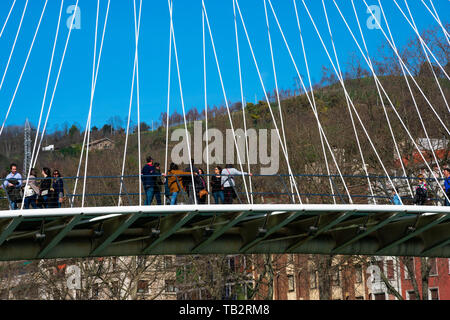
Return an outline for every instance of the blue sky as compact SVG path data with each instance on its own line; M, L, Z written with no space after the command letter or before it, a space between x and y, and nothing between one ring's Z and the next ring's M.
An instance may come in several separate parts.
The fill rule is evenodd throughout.
M109 17L93 106L92 126L102 127L110 117L117 116L126 119L128 112L134 57L134 33L133 0L111 0ZM51 132L59 125L77 123L84 129L89 109L97 0L80 0L81 18L81 29L73 29L49 120L48 128ZM141 121L150 122L159 118L161 112L166 111L167 103L169 36L169 14L167 0L143 0L141 30L139 45L140 103ZM204 109L202 38L202 21L201 0L174 0L174 23L185 104L187 110L193 107ZM38 122L61 1L49 0L47 7L30 59L6 125L22 125L27 117L35 126ZM240 101L240 91L234 29L232 0L205 0L228 100L233 102ZM4 118L23 67L45 0L30 0L3 87L0 92L0 120ZM266 88L271 91L275 88L262 0L240 0L240 5ZM302 4L297 1L313 82L320 81L323 66L332 68ZM292 0L271 0L301 73L306 75ZM250 102L263 99L263 93L243 30L238 17L239 36L245 97ZM293 88L296 74L273 17L269 11L270 20L279 87L283 89ZM336 8L331 0L326 0L329 18L331 22L336 46L342 66L348 61L353 53L359 53ZM26 0L17 0L0 42L0 77L3 76ZM382 0L383 5L398 46L403 45L415 34L392 0ZM224 100L209 38L207 34L207 69L208 105L221 105ZM383 34L377 29L370 30L366 25L369 15L362 0L356 0L355 4L371 54L376 56L377 50L385 41ZM65 23L71 15L65 11L75 0L65 0L46 108L49 103L68 31ZM332 49L321 1L315 0L305 0L327 46ZM408 0L419 30L438 25L419 0ZM174 58L172 62L171 112L175 110L181 113L181 104ZM338 0L338 4L353 30L360 39L354 14L350 1ZM0 0L0 29L4 23L14 0ZM433 0L442 20L450 8L448 0ZM99 27L103 26L106 10L107 0L101 0ZM137 122L136 107L133 103L132 122ZM400 6L406 11L405 1L397 0ZM366 0L369 5L378 4L377 0ZM387 28L383 20L382 27Z

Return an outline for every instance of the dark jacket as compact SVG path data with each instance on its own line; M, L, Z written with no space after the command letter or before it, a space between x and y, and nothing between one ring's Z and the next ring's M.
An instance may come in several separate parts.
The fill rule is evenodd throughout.
M160 192L162 187L164 183L163 183L161 174L160 170L155 169L155 175L154 182L155 180L154 187L155 191L159 191Z
M40 191L42 194L42 191L49 190L52 186L52 179L50 178L45 178L45 179L41 181L40 185L39 189L40 187Z
M58 198L62 198L64 195L64 188L63 179L59 178L57 178L57 179L53 181L53 189L54 189L56 194Z
M215 192L222 191L221 178L221 176L212 176L211 180L211 184L212 192Z
M143 167L142 171L142 175L141 177L143 184L144 188L146 189L150 187L154 187L155 185L155 180L156 170L154 166L149 164L147 164Z

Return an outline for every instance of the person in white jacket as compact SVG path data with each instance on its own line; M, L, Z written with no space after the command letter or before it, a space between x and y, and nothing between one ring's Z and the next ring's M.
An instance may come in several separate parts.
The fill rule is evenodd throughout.
M224 189L224 195L225 199L224 204L231 204L233 203L233 199L237 197L237 196L234 189L235 185L234 176L238 176L247 175L253 176L251 175L253 174L239 171L232 166L234 165L227 164L225 168L222 170L221 175L221 184Z

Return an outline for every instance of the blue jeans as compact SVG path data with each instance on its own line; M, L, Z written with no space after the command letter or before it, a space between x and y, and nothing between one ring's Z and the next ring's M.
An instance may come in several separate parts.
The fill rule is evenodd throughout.
M146 194L146 198L145 205L151 205L152 201L153 201L153 197L156 197L157 204L160 205L162 204L161 198L161 194L159 190L155 190L155 188L153 187L149 187L145 189Z
M48 208L48 202L49 196L47 195L43 196L42 197L42 208Z
M36 195L32 195L34 196L25 197L24 204L24 209L30 209L30 205L31 205L33 209L38 209L36 201L37 197Z
M18 208L16 203L8 199L9 201L10 207L9 205L10 210L17 210Z
M171 194L171 201L170 205L176 205L177 201L178 192L174 192L172 193Z
M219 204L219 199L220 199L222 204L223 204L225 199L224 194L224 192L222 191L215 191L217 192L213 192L213 196L215 201L215 204Z

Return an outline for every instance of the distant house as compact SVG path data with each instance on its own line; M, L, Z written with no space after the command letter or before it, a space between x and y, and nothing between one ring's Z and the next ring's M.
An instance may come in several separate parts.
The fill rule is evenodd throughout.
M53 145L49 145L49 146L44 147L43 146L42 151L53 151L55 150L55 146Z
M89 145L89 149L94 150L102 150L113 149L115 145L115 143L111 140L107 138L103 138L98 140L90 142Z
M439 161L441 161L450 158L450 151L448 147L449 140L445 139L431 139L428 143L428 139L424 138L420 138L415 141L420 151L419 153L415 147L410 156L402 156L402 161L405 167L412 166L423 169L427 168L423 161L423 157L429 163L433 162L434 160L433 151ZM396 153L394 153L394 157L395 165L398 169L401 166L400 161ZM430 149L430 143L433 150Z

